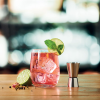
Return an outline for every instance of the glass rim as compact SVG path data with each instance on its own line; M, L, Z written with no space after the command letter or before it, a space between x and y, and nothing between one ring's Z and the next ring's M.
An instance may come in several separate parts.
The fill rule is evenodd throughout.
M56 51L54 52L49 52L47 48L44 48L40 49L32 49L31 53L56 53Z
M36 53L41 52L49 52L47 48L42 48L44 49L32 49L31 53L36 52Z

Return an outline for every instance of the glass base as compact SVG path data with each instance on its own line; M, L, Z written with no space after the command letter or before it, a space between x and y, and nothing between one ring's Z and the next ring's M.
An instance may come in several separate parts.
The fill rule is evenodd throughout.
M34 87L45 88L52 88L56 86L54 85L49 84L51 85L48 84L33 84Z

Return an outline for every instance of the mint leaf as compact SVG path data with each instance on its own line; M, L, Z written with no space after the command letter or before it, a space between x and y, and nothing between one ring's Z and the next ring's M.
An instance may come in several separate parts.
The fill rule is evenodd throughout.
M58 50L62 50L63 49L63 45L58 45Z
M54 42L50 40L46 40L44 41L48 48L49 47L51 49L55 50L57 48L55 42Z
M60 56L61 54L61 52L58 48L57 51L59 54Z

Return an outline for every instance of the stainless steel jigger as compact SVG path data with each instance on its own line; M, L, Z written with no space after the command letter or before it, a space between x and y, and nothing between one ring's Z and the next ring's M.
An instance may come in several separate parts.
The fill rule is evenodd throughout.
M74 62L70 62L72 63L67 63L67 69L69 76L68 83L68 87L79 87L78 80L77 76L78 76L79 67L80 63Z

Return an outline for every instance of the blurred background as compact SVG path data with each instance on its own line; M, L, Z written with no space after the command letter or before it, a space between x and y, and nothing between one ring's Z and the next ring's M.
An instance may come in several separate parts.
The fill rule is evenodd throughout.
M30 61L31 53L32 49L46 48L46 45L44 44L44 40L53 38L57 38L61 39L64 43L65 45L65 49L63 54L59 56L59 61L60 69L61 73L67 73L67 69L66 64L68 62L80 62L80 66L79 71L80 74L96 74L100 73L100 1L98 0L0 0L0 74L16 74L23 70L23 69L30 68Z

